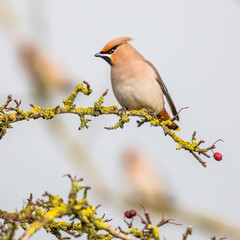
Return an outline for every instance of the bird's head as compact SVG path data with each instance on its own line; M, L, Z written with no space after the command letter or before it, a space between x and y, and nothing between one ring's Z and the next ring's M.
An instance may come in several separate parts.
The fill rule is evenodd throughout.
M118 37L120 38L116 38L107 43L102 50L94 55L96 57L101 57L111 65L114 65L120 62L127 60L128 56L134 52L138 52L127 42L133 39L129 37Z

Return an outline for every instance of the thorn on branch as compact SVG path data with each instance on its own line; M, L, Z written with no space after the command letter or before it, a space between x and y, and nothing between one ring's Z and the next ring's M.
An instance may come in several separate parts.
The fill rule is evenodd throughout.
M90 88L89 82L88 84L85 80L84 82L80 84L79 83L76 87L73 92L69 95L67 99L64 99L62 100L65 108L71 109L75 107L74 104L73 104L79 92L81 92L85 95L90 95L92 91ZM87 87L86 89L83 85L83 83L86 84L87 86Z
M148 224L152 224L152 222L151 222L149 213L148 213L143 205L139 205L143 208L144 212L144 214L146 218Z
M210 154L209 156L206 152L202 152L202 154L208 158L210 158ZM199 153L198 153L199 155L201 154Z
M108 94L109 89L105 89L107 90L101 95L104 97Z
M88 94L86 95L90 95L92 92L92 88L91 90L90 85L87 81L83 81L83 82L86 86L88 91Z
M102 105L104 102L104 98L107 94L109 89L107 89L100 97L97 101L94 102L94 108L95 110L100 112L101 114L102 112L102 107L103 109Z
M28 203L27 204L31 206L32 204L33 206L33 200L32 202L33 198L33 194L31 193L30 192L30 197L27 199Z
M112 219L105 219L104 221L105 223L108 222L112 221L114 219L110 218Z
M14 101L16 105L16 108L20 108L19 107L21 103L21 99L20 101L17 101L15 98Z
M44 207L44 206L47 202L42 199L40 199L38 198L36 202L36 205L40 207ZM49 195L48 194L48 196L49 196Z
M179 223L177 223L176 224L175 219L166 219L164 218L164 214L162 214L162 219L161 220L157 225L157 227L159 227L169 223L169 224L178 225L183 225Z
M66 174L64 175L63 176L63 177L67 176L71 181L72 183L74 181L71 175L70 174ZM75 177L76 177L76 176L75 175Z
M102 206L101 204L100 204L95 207L96 210Z
M109 130L113 130L115 128L112 126L110 127L104 127L104 129Z
M41 196L46 197L44 196L48 197L52 195L46 191L45 191L43 195Z
M85 186L84 189L84 197L87 197L87 191L91 189L91 187L89 186Z
M66 174L64 175L63 176L63 177L67 177L66 176L70 179L72 183L75 182L79 182L83 181L83 178L81 178L77 179L77 177L75 174L74 179L70 174Z
M7 110L7 108L9 104L12 100L12 95L8 95L7 98L6 103L1 106L0 109L0 113L1 111L4 115L4 110Z
M126 234L126 232L122 230L123 229L119 226L117 227L121 233Z
M125 216L124 218L124 222L127 224L128 228L132 228L133 224L134 218L131 219L130 223L127 222Z
M12 95L10 93L7 98L7 103L11 102L12 100Z
M5 109L13 99L12 100L12 95L10 95L12 94L8 95L6 103L4 105Z
M189 108L190 107L184 107L182 108L178 111L178 113L170 120L173 121L178 120L179 122L179 116L181 111Z
M139 120L135 121L137 122L137 127L140 127L146 122L145 119L141 119L143 120Z
M191 150L192 151L190 151L193 156L202 164L202 166L206 168L207 167L206 162L202 161L202 160L196 153Z
M114 130L114 127L112 126L110 127L104 127L104 129L109 130Z
M194 131L192 135L192 142L195 141L196 141L196 133L198 132Z
M200 140L196 146L197 147L199 147L202 143L206 143L205 142L204 140Z

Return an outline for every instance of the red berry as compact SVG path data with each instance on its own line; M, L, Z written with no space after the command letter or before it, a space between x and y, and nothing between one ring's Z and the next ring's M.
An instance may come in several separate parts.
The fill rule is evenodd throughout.
M136 211L132 209L131 211L130 209L130 213L131 217L132 217L136 216L137 212Z
M214 155L213 155L215 160L220 161L222 160L222 154L217 152L215 152Z
M130 212L131 211L125 211L124 213L125 217L130 218L132 218L132 216Z

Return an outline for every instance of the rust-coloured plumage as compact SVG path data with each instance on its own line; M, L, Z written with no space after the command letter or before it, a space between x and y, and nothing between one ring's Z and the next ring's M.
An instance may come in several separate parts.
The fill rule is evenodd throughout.
M116 38L107 43L102 50L102 52L107 52L111 49L116 46L118 46L132 40L132 38L128 37L120 37Z
M163 110L159 113L157 115L158 118L163 120L165 121L170 119L171 118L169 114L168 113L164 107ZM181 130L180 129L177 124L176 125L173 121L172 124L169 126L171 130L172 129L177 131Z

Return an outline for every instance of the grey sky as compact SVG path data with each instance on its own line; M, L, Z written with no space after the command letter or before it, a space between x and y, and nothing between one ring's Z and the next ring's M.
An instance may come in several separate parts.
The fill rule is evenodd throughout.
M239 210L240 158L238 154L240 129L238 122L240 115L239 107L240 51L240 1L228 0L172 0L168 1L152 0L147 1L139 0L126 1L92 0L85 1L67 0L42 1L43 5L37 4L36 16L44 19L40 28L37 22L31 22L28 8L30 0L21 1L11 0L12 5L18 15L18 32L29 38L33 38L65 68L76 84L84 79L90 83L94 91L90 97L81 96L78 101L79 105L89 106L109 87L109 94L106 98L105 105L117 104L111 90L109 73L110 68L105 62L92 56L97 52L111 39L120 36L129 36L133 38L132 45L157 67L178 108L190 106L190 109L182 112L179 124L182 130L179 134L183 139L190 139L193 131L197 130L197 137L205 140L208 146L220 137L225 143L217 143L217 150L223 154L223 162L217 162L212 158L206 161L208 166L205 170L191 155L184 151L175 151L176 145L169 137L165 137L160 128L155 128L148 125L136 128L135 118L124 129L109 132L102 128L116 123L117 117L104 117L93 119L88 130L78 131L78 118L71 116L61 116L68 124L68 131L87 148L91 147L91 157L101 173L112 187L118 189L126 189L126 182L122 181L121 152L131 144L142 149L143 153L150 156L155 167L165 176L171 187L172 192L179 204L188 208L219 216L225 220L240 224ZM66 195L69 186L66 179L61 178L63 174L70 173L86 177L68 159L68 155L49 131L48 122L40 120L14 124L0 143L1 163L0 185L1 187L0 208L11 211L22 208L22 200L27 198L31 191L37 198L45 191ZM14 97L22 99L24 108L28 109L28 104L37 102L30 93L31 89L26 75L19 65L14 49L14 42L5 28L0 27L0 77L1 81L0 96L1 104L5 101L7 94L12 93ZM193 239L200 239L211 235L198 233L195 225ZM114 215L118 222L122 220L122 212L115 210ZM53 104L59 104L66 94L56 96ZM173 237L179 236L180 231L164 234ZM102 200L94 197L92 201L97 203ZM6 1L0 0L0 6ZM111 211L106 215L111 216Z

